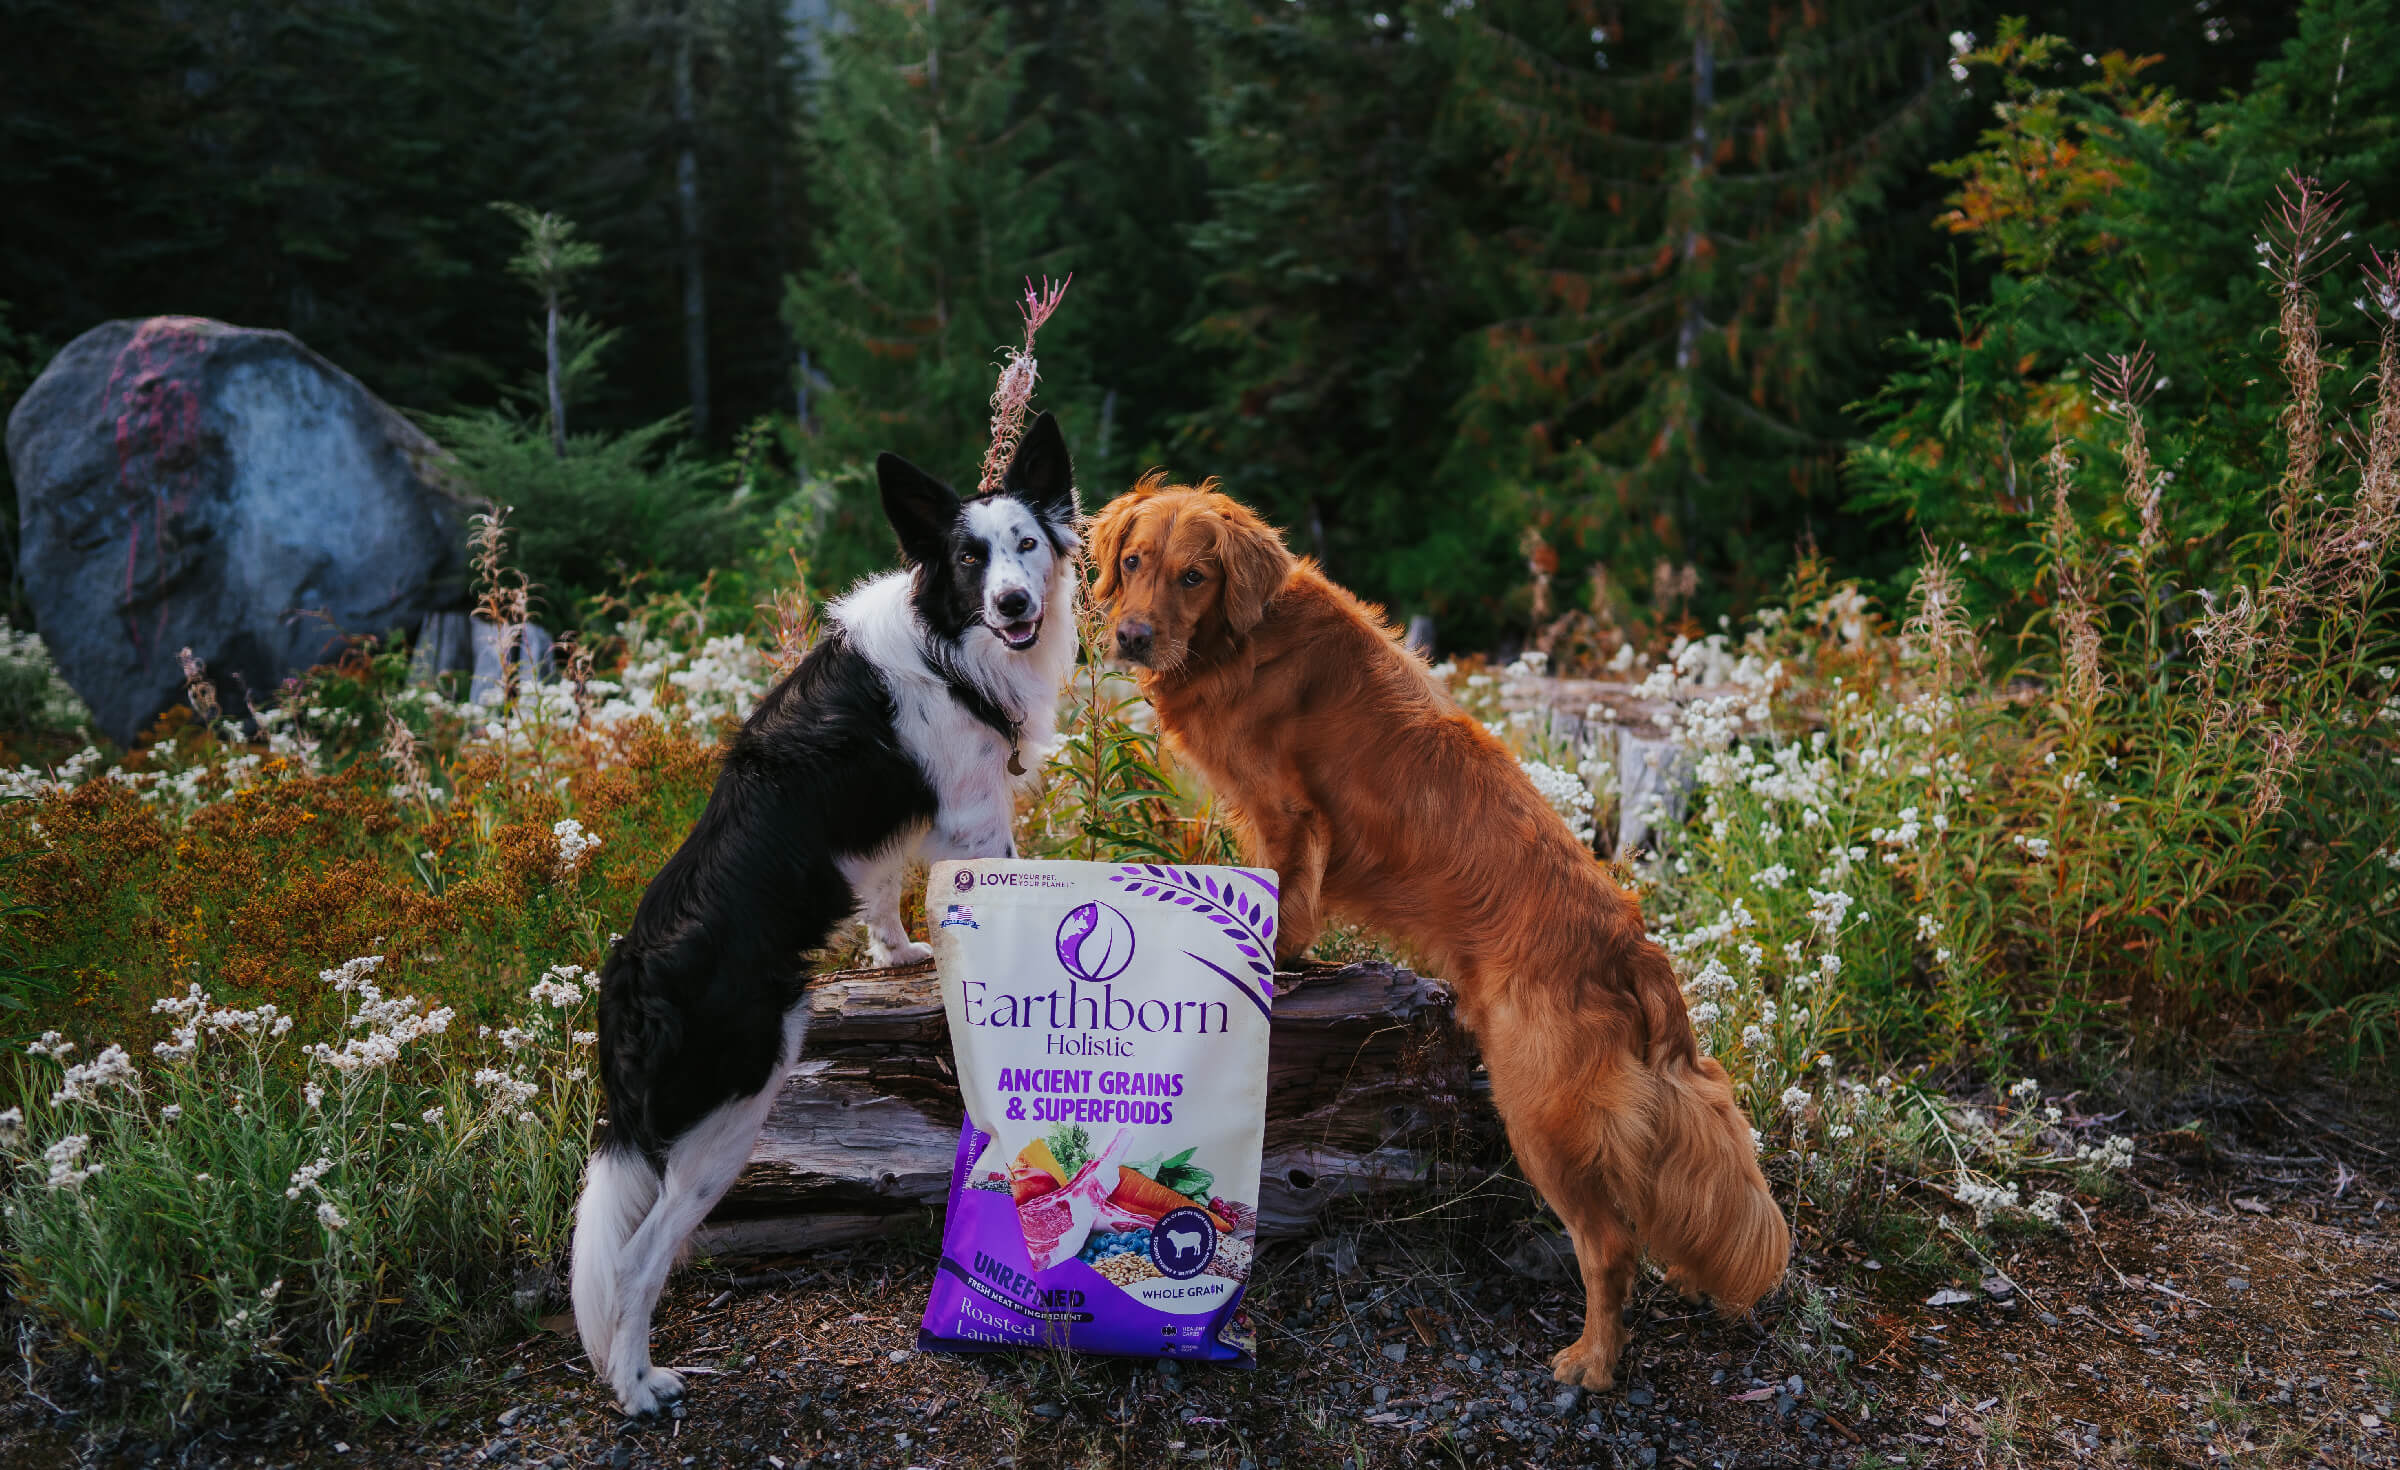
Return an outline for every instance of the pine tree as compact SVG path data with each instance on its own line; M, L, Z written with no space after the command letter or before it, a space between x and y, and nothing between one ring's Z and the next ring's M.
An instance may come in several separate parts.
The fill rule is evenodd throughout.
M1456 238L1486 194L1477 157L1454 150L1439 121L1452 65L1437 12L1377 2L1289 5L1277 0L1224 0L1201 13L1210 51L1209 124L1199 146L1211 179L1212 215L1191 237L1207 274L1199 311L1181 339L1207 377L1207 406L1186 421L1177 471L1212 475L1288 529L1296 548L1319 557L1336 577L1403 613L1429 609L1469 637L1489 627L1490 569L1508 560L1508 535L1479 504L1436 486L1433 473L1450 440L1464 332L1474 319L1472 295L1458 277Z
M816 395L819 457L832 464L893 450L945 477L968 475L981 460L998 349L1021 334L1015 311L1026 277L1057 272L1054 181L1033 168L1047 140L1043 121L1014 109L1025 58L1005 35L1006 12L971 0L845 0L827 39L828 75L812 130L817 264L799 276L787 295L787 317L832 386ZM1044 355L1045 401L1073 397L1072 362Z
M1858 370L1893 318L1865 273L1859 234L1890 182L1917 159L1951 98L1942 0L1830 0L1797 8L1701 0L1619 6L1598 0L1501 0L1474 9L1462 25L1468 115L1501 150L1503 177L1521 196L1512 227L1483 253L1507 309L1488 327L1462 451L1498 473L1560 540L1646 568L1655 554L1751 574L1769 569L1813 517L1833 509L1846 403L1872 385Z
M1189 83L1200 42L1187 0L1014 0L1013 12L1029 45L1022 107L1048 119L1051 139L1043 164L1059 182L1061 260L1075 275L1072 304L1045 333L1046 360L1073 364L1091 396L1069 419L1080 429L1075 458L1087 503L1114 493L1146 468L1166 462L1177 419L1202 405L1205 385L1171 346L1199 291L1202 268L1186 237L1208 212L1207 176L1194 142L1206 123L1201 90Z

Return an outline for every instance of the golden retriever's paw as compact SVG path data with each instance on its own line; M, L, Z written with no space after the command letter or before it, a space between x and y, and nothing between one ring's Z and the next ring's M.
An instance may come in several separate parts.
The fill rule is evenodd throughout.
M1614 1365L1622 1350L1622 1343L1606 1344L1585 1338L1556 1353L1551 1360L1554 1380L1596 1391L1612 1388L1615 1381Z

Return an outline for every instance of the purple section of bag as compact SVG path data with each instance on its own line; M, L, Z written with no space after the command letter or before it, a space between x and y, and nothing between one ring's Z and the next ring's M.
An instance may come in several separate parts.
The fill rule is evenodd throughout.
M1223 1249L1203 1210L1191 1231L1178 1230L1154 1244L1146 1231L1094 1232L1077 1254L1046 1270L1035 1269L1027 1242L1027 1224L1007 1183L969 1179L990 1140L969 1121L963 1126L954 1164L940 1263L918 1337L923 1350L967 1352L1054 1347L1104 1354L1250 1363L1252 1343L1241 1304L1246 1287L1247 1242L1239 1244L1240 1280L1189 1267L1192 1252Z

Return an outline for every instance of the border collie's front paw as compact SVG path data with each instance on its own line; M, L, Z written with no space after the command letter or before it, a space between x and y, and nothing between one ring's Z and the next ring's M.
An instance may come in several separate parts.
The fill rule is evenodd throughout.
M870 960L872 968L886 968L913 965L930 960L934 954L929 945L911 940L887 950L879 943L870 944Z
M671 1370L652 1367L645 1370L628 1385L620 1388L618 1394L620 1404L626 1414L638 1418L658 1413L668 1408L683 1396L684 1386L680 1376Z

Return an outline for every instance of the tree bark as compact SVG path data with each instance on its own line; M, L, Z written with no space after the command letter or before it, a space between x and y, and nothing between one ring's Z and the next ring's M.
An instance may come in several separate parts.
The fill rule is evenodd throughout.
M688 388L694 439L707 441L710 427L710 401L705 283L699 193L696 110L693 91L693 50L698 22L692 11L692 0L683 0L674 7L673 110L677 144L676 183L682 262L683 309Z
M560 336L560 302L558 289L553 288L546 293L546 379L551 421L551 432L555 457L565 459L567 451Z
M746 1170L695 1239L695 1250L720 1255L760 1254L805 1248L880 1233L905 1216L944 1206L963 1108L956 1085L939 985L929 965L899 970L844 972L811 983L812 1018L803 1057L776 1101ZM1407 970L1379 962L1277 976L1259 1212L1262 1235L1290 1235L1306 1229L1336 1200L1416 1189L1447 1175L1494 1127L1488 1108L1469 1106L1477 1085L1472 1051L1454 1025L1447 989Z

